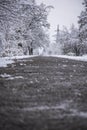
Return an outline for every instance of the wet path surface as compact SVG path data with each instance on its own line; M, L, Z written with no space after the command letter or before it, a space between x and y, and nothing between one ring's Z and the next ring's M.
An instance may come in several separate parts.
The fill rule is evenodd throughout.
M87 130L87 62L76 61L72 60L58 58L46 57L34 57L34 58L15 60L15 63L8 65L8 67L4 68L0 68L0 130Z

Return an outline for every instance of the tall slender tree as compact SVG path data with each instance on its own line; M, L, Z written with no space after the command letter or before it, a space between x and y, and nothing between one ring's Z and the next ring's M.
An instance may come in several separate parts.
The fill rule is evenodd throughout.
M82 44L83 50L82 48L83 53L87 53L87 0L84 0L83 5L84 5L84 9L81 13L79 17L79 22L78 20L79 26L79 35L80 43Z
M83 5L84 5L84 9L81 13L79 17L79 22L78 20L79 26L80 33L79 34L81 42L87 42L87 0L84 0Z

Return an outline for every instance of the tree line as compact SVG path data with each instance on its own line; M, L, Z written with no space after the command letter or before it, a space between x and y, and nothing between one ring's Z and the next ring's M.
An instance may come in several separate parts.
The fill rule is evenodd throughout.
M39 49L41 49L42 47L43 53L52 54L60 54L75 55L77 56L87 54L87 0L83 0L85 1L82 3L84 7L84 9L81 13L78 19L78 22L79 28L76 28L73 23L68 31L67 27L63 27L63 28L61 31L58 24L56 33L55 37L55 39L54 43L50 43L48 31L50 27L50 24L49 24L47 19L49 14L50 9L54 7L50 6L47 6L44 4L37 5L36 1L34 0L1 0L0 3L0 56L7 56L24 55L28 55L39 54Z
M62 30L59 29L59 25L58 25L55 37L55 41L52 45L52 48L54 48L54 52L51 48L51 52L49 53L60 54L65 54L78 56L82 55L87 54L87 0L83 0L85 1L82 3L84 7L84 10L83 10L78 18L78 22L79 28L76 28L74 24L73 23L68 31L67 27L64 26ZM55 47L56 45L56 49ZM57 51L58 50L60 51Z

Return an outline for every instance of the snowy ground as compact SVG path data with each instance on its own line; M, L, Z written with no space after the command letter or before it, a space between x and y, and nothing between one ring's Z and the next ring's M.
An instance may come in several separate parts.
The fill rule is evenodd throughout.
M53 55L52 57L56 57L69 59L82 61L87 61L87 55L81 56L73 56L61 55L55 56L57 55Z
M11 64L15 62L14 60L18 59L22 59L34 57L36 56L14 56L12 57L4 57L0 58L0 67L7 67L8 64Z
M8 64L10 64L14 63L14 60L19 59L24 59L34 57L36 57L36 55L34 56L18 56L10 57L0 58L0 67L7 67ZM49 55L46 57L54 57L63 58L75 60L83 61L87 61L87 55L81 56L74 56L60 55L53 55L49 56Z
M7 67L8 64L10 64L14 63L14 61L8 58L0 58L0 67Z
M55 130L87 130L87 67L86 56L79 58L81 57L76 57L77 60L73 60L76 58L74 56L72 61L68 55L68 57L64 56L53 56L47 57L36 56L32 57L22 57L2 58L6 60L4 62L0 59L2 63L1 67L0 68L0 130Z

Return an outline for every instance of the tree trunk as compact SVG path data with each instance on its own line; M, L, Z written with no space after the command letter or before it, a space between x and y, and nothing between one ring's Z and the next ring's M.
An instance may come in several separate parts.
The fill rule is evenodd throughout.
M28 47L29 55L33 55L33 48L29 46Z

